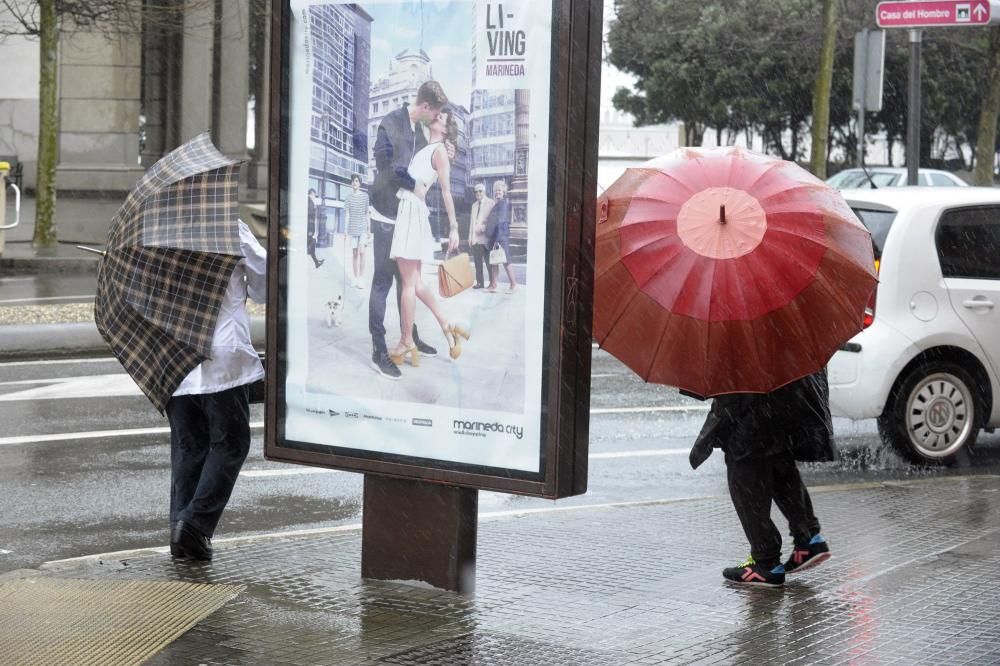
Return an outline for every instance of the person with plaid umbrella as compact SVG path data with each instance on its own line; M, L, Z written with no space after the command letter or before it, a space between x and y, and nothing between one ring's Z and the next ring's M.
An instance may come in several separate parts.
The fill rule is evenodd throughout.
M170 551L175 558L198 561L212 560L211 539L230 497L250 446L249 385L263 378L264 369L250 338L246 298L265 303L266 254L245 223L238 219L237 192L241 163L221 155L204 133L162 158L138 181L112 222L107 247L99 268L95 313L97 327L119 361L154 405L169 418L171 436Z

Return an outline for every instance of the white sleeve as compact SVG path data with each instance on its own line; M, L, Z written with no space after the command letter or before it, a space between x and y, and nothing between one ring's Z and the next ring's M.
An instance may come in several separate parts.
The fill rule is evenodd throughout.
M240 219L239 226L241 245L245 258L245 270L247 282L247 293L250 299L257 303L262 304L266 303L266 252L244 222Z

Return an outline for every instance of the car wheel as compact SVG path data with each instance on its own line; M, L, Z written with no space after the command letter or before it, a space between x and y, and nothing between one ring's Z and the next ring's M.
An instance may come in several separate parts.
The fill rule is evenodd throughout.
M979 406L973 392L976 384L971 375L959 365L947 362L933 362L916 366L900 383L893 392L878 422L881 438L907 459L919 463L946 464L954 462L959 452L973 445L978 434L980 418Z

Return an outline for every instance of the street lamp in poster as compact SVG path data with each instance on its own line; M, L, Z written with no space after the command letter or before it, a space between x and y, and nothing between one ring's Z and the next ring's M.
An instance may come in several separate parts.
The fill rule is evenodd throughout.
M553 4L514 0L499 2L452 0L342 2L293 0L286 14L287 125L281 148L287 153L280 236L285 240L279 328L284 362L280 374L281 448L537 480L545 473L544 378L554 356L546 349L547 265L552 250L550 132L553 125ZM448 260L473 283L453 296L438 287L441 265Z

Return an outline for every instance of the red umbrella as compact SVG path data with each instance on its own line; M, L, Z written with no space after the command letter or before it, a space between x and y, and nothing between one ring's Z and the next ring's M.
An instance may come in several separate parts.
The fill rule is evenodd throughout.
M739 148L682 149L628 171L599 198L596 249L594 334L599 344L646 380L671 385L705 396L739 392L767 392L821 369L839 346L861 330L865 306L877 281L870 235L837 192L793 163L762 156Z

